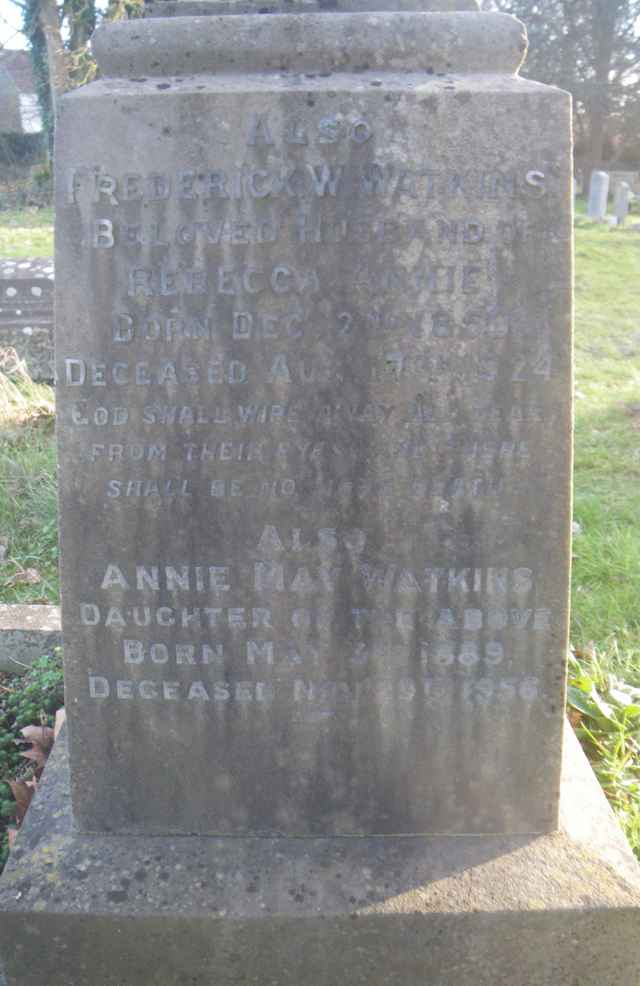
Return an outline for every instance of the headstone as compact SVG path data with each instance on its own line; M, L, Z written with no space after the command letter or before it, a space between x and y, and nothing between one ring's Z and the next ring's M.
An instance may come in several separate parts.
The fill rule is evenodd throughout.
M516 77L527 44L519 21L497 14L393 10L357 0L336 12L247 13L254 7L206 6L206 16L158 17L104 26L93 39L102 79L63 98L57 133L57 360L63 622L73 824L62 806L48 828L33 823L22 844L36 847L35 862L19 857L9 872L0 934L29 959L8 958L9 986L45 981L50 986L122 986L195 984L268 981L285 986L313 976L347 982L432 981L441 986L489 986L517 968L516 982L548 982L549 963L594 986L602 969L584 914L585 891L605 867L579 863L586 851L558 829L566 651L570 514L571 110L567 94ZM607 927L621 983L639 951L626 941L621 914L634 914L637 872L625 856L632 882L627 896L602 894L592 906L613 912ZM59 804L70 788L63 765L53 775L49 806ZM54 844L56 873L47 897L44 875ZM574 938L580 945L567 968L560 951ZM54 927L61 963L44 948ZM495 962L477 959L507 940Z
M610 178L608 173L603 171L593 171L591 177L587 214L588 218L598 221L602 221L606 218L608 199Z
M631 191L630 187L627 183L622 181L617 184L614 197L614 212L618 226L624 226L628 217L630 205Z
M49 259L19 259L15 260L0 260L0 350L11 348L23 359L32 378L37 381L53 382L54 345L53 340L53 261Z
M609 170L611 187L615 188L619 182L624 181L630 186L632 193L637 193L640 189L638 185L639 174L637 170Z
M545 832L557 826L568 557L563 536L569 517L569 362L565 331L569 300L566 102L545 91L545 142L529 115L508 114L496 133L494 93L446 71L457 57L469 71L512 69L520 58L521 28L499 17L491 46L479 43L474 16L461 15L454 42L446 14L342 14L332 17L158 19L144 23L156 40L130 59L131 24L97 35L93 45L108 75L137 79L115 105L106 83L68 100L58 131L57 367L61 480L62 595L75 813L80 826L93 831L351 835L441 832ZM349 68L391 58L396 45L408 45L403 71L425 73L434 110L395 78L343 76ZM224 74L179 82L158 73L178 71L187 51L192 71L245 72L232 92ZM305 95L278 70L266 85L262 73L280 62L305 79ZM99 135L119 130L119 141L87 139L87 100ZM348 53L335 53L347 20L357 32ZM319 34L291 48L300 19ZM444 133L436 105L455 112L456 128ZM213 750L216 767L203 784L202 763ZM535 230L544 227L550 244L541 255ZM159 135L148 144L140 140L141 127Z

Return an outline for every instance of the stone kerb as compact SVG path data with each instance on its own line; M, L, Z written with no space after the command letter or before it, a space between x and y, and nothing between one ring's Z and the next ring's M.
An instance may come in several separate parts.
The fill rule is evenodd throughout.
M27 604L1 604L0 609L0 671L12 673L20 673L35 660L46 654L50 654L54 648L61 646L62 642L59 607L51 605Z
M19 260L0 260L0 349L9 348L15 349L19 357L25 361L30 374L37 381L52 382L54 350L53 329L53 282L54 274L53 261L49 259L23 259Z

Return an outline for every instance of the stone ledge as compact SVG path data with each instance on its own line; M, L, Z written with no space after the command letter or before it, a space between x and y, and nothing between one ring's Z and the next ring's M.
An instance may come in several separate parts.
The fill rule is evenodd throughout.
M278 12L291 13L323 12L328 13L389 11L391 7L389 0L332 0L328 3L324 0L264 0L258 3L254 0L153 0L145 0L145 17L204 16L211 14L223 14L227 15L255 13L270 14ZM394 0L393 10L432 12L478 11L478 0Z
M0 604L0 671L18 673L25 670L24 665L29 665L36 659L51 652L53 648L62 645L59 607L47 605L25 604Z
M281 74L285 72L352 72L354 65L370 66L372 72L422 72L430 75L463 73L516 74L527 50L526 30L515 18L498 13L401 11L346 12L330 17L320 13L292 14L285 13L163 17L116 22L98 27L92 39L92 48L104 77L158 76L206 73Z
M296 839L89 836L72 830L66 749L60 742L0 885L0 942L10 986L222 986L239 983L299 986L301 982L382 986L392 980L441 986L635 986L640 959L640 870L572 733L568 732L565 753L561 832L543 837L416 837Z

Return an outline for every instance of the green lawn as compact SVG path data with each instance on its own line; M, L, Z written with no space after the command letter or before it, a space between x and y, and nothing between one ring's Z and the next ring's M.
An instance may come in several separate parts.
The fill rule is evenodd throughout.
M576 377L575 518L583 528L574 545L574 643L581 645L615 636L621 645L640 648L640 234L586 228L576 231Z
M584 205L579 202L576 236L576 387L575 538L574 542L572 640L576 655L571 661L570 696L574 724L636 851L640 854L640 233L589 224L583 219ZM39 388L40 413L27 412L14 393L0 400L0 554L5 546L6 560L0 567L0 601L57 601L55 489L55 458L51 420L47 415L47 390ZM0 215L0 255L51 254L51 214ZM42 245L36 250L20 231L25 231ZM31 392L26 403L32 408L34 396Z
M594 225L580 217L576 231L576 430L575 434L574 517L579 526L573 549L572 610L572 640L577 656L571 667L570 694L578 731L606 791L617 810L636 852L640 855L640 233Z
M49 257L53 255L53 212L51 208L19 211L21 212L0 212L0 259L13 259L23 257Z
M35 384L9 360L0 356L0 602L53 602L58 600L56 491L56 460L53 423L53 390L48 386Z

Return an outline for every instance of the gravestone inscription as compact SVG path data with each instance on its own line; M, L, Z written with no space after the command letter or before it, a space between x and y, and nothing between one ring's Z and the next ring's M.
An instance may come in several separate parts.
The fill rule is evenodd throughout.
M135 77L127 65L128 24L97 36L95 46L108 78L65 99L59 125L57 286L63 605L74 804L79 825L92 831L322 834L547 831L557 824L565 656L569 498L570 263L568 99L555 90L541 90L513 77L524 47L519 22L486 14L492 30L461 47L479 14L394 14L304 15L310 33L351 31L353 49L291 45L301 22L294 14L148 20L154 47L139 52ZM167 78L160 74L185 49L212 65L208 74ZM390 58L385 72L354 76L349 67ZM490 63L510 95L496 113L496 76L484 76ZM83 125L90 102L95 137Z

